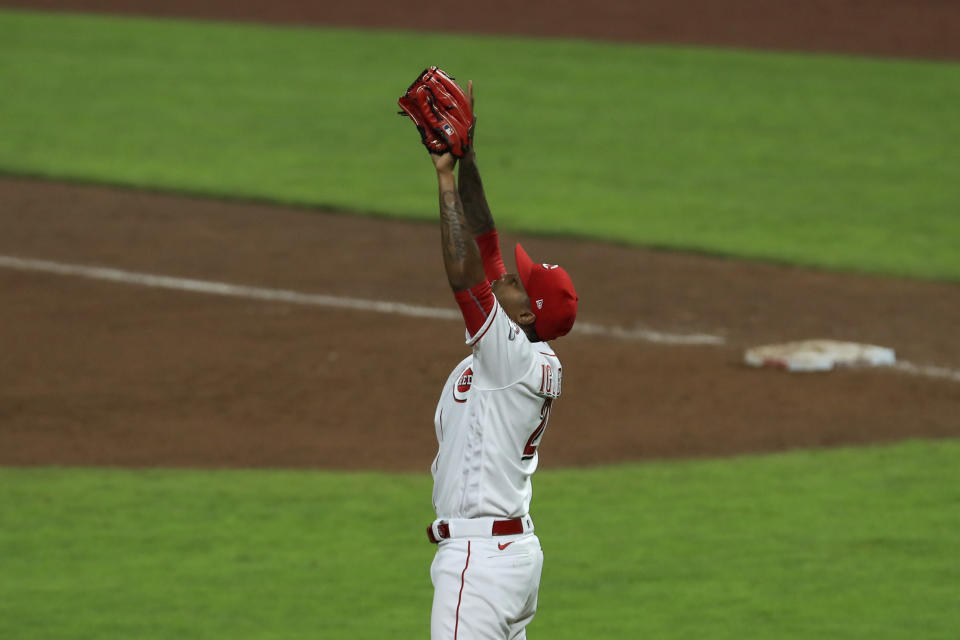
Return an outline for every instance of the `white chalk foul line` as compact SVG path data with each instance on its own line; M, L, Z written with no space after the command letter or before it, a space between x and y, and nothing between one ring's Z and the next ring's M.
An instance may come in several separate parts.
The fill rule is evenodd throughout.
M298 292L290 290L274 289L127 271L113 268L78 265L0 255L0 266L25 271L32 271L80 277L155 288L251 299L402 315L413 317L435 317L455 319L460 317L459 313L453 310L426 307L401 303L377 301Z
M576 322L573 331L577 334L602 336L631 341L642 341L662 344L679 345L723 345L725 341L724 337L705 334L675 334L645 329L629 329L620 327L599 325L586 322Z
M924 365L919 365L906 361L898 361L893 365L893 368L904 373L926 377L946 379L956 382L960 382L960 370L955 370L943 367Z
M105 267L61 263L52 261L0 255L0 266L16 270L49 273L156 288L275 302L373 312L411 317L459 320L462 316L457 310L399 303L301 292L135 272ZM674 334L644 329L632 329L579 322L573 330L578 334L600 336L629 341L639 341L666 344L709 345L723 345L723 337L701 334Z
M462 317L457 310L394 302L371 300L285 290L134 272L113 268L63 263L4 255L0 255L0 266L16 270L48 273L186 292L190 292L275 302L399 315L410 317L458 320ZM675 345L724 345L725 341L723 337L706 334L676 334L651 330L600 325L581 321L575 325L574 333L612 338L620 340ZM960 370L899 361L891 368L906 374L960 382Z

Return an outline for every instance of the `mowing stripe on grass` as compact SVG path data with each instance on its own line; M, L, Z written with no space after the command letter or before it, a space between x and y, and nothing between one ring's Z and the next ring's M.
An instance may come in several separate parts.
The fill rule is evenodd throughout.
M503 230L585 236L653 247L669 247L821 267L960 281L960 263L953 239L960 235L960 181L955 180L955 140L960 138L960 64L547 40L297 28L1 11L0 173L39 176L428 219L436 216L434 173L413 127L397 116L396 99L417 72L433 61L478 84L479 146L488 199ZM331 61L351 60L349 70Z

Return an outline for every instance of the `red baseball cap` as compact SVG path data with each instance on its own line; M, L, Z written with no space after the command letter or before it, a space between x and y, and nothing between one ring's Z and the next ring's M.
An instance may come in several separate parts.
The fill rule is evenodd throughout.
M578 298L571 279L565 270L557 265L534 263L519 243L515 247L515 257L519 276L530 299L531 310L536 316L534 327L539 337L546 341L565 335L572 329L577 314Z

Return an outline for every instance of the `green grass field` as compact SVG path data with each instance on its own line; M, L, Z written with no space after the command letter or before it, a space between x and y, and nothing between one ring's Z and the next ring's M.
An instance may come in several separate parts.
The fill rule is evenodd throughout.
M676 462L537 473L533 513L546 554L540 614L529 630L532 638L685 638L736 639L955 638L960 621L960 441L930 441L871 448L795 453L717 461ZM62 638L419 638L427 635L431 595L428 568L433 551L422 531L431 518L429 475L273 471L144 471L0 468L0 638Z
M478 83L481 164L497 219L505 228L590 236L650 246L676 247L826 267L960 281L960 187L956 181L960 64L555 41L233 25L0 11L0 172L149 187L430 219L436 207L431 169L411 125L395 115L395 100L419 69L434 62ZM546 551L540 614L529 631L532 638L956 639L960 619L960 441L929 442L718 460L538 472L533 513ZM427 570L433 551L422 531L432 517L427 474L0 468L0 639L153 638L419 638L427 635L431 592Z
M592 236L651 246L676 247L834 268L960 280L960 181L956 181L960 64L620 45L578 41L449 36L162 21L4 11L0 13L0 87L0 171L333 207L391 215L432 218L436 206L431 168L412 126L395 115L397 97L422 67L435 62L478 84L479 148L490 199L501 226L511 229Z

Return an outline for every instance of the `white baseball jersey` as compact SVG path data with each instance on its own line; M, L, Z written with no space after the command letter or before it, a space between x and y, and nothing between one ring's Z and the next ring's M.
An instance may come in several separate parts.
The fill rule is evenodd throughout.
M467 344L472 346L472 353L455 368L445 383L435 416L435 427L439 449L432 466L434 480L433 503L438 518L517 517L528 514L532 491L530 477L538 466L538 448L549 418L552 403L561 393L561 364L546 342L532 343L495 300L494 306L482 327L472 336L467 335Z

